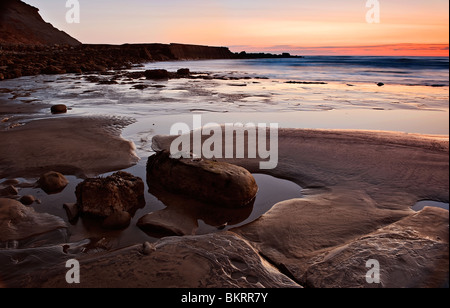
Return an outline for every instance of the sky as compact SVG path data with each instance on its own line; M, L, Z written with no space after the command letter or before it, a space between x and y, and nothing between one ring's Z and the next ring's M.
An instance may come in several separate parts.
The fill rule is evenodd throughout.
M229 47L234 52L246 51L251 52L271 52L275 53L288 52L298 55L389 55L412 56L449 56L449 0L272 0L121 0L78 0L80 7L80 23L67 23L65 14L71 9L66 7L66 0L23 0L27 3L39 8L42 17L59 29L66 32L84 43L122 44L127 43L181 43ZM375 12L376 6L366 6L368 2L379 3L379 23L369 23L365 15Z

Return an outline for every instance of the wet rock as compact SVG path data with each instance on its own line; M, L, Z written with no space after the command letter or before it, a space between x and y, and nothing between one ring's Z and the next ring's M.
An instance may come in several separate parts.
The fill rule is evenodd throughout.
M238 166L226 163L207 160L183 159L173 159L168 152L163 151L152 156L148 159L147 168L147 174L148 180L157 180L166 190L190 196L194 198L210 204L230 208L241 208L250 204L254 199L258 190L258 187L254 178L246 169Z
M80 261L82 274L82 287L96 287L101 286L111 288L117 287L144 288L271 288L299 288L300 286L261 258L249 244L237 236L230 233L225 233L197 236L165 238L153 244L137 245L119 250L85 258ZM61 273L49 275L39 287L67 287L64 269L62 266Z
M357 239L345 245L331 249L320 254L315 258L311 260L311 265L305 274L305 279L309 287L322 288L354 288L358 287L375 288L442 288L448 280L449 258L448 231L449 216L446 210L429 207L418 213L363 237ZM370 260L376 260L380 266L380 283L369 284L366 280L366 274L369 269L365 263Z
M146 241L143 245L142 252L144 255L148 255L147 256L156 251L156 248L151 243L147 242Z
M125 75L129 78L134 79L139 79L145 77L146 77L145 72L129 72Z
M23 204L28 206L32 204L36 201L35 197L31 195L25 195L27 196L22 196L19 201Z
M78 185L76 188L77 203L81 213L105 218L115 213L125 211L133 215L138 208L145 206L144 191L144 182L139 178L125 172L118 172L105 178L100 178L88 179Z
M149 85L141 84L136 84L138 85L133 85L132 88L133 89L143 90L149 87Z
M9 185L2 189L0 189L0 197L13 196L19 195L18 194L18 189L11 185Z
M51 107L51 113L54 114L60 114L67 113L67 109L68 110L66 105L62 104L57 104L59 105L55 105Z
M27 207L21 203L15 200L0 198L0 242L26 239L35 236L67 227L63 220L61 218L45 213L37 213L33 208Z
M376 84L378 85L377 86L381 87L385 85L384 83L380 82Z
M165 236L177 236L194 235L198 227L197 219L180 211L179 211L172 206L165 209L147 214L140 218L136 225L146 232L156 237Z
M41 70L41 73L46 75L50 75L65 74L66 72L66 70L60 67L56 66L49 66Z
M41 176L37 183L37 187L41 188L42 190L48 194L56 194L62 192L64 189L68 184L69 183L65 176L58 172L55 172L51 171Z
M190 70L186 68L181 68L183 69L179 69L177 72L178 75L182 76L186 76L190 75Z
M76 220L79 216L79 209L77 204L75 203L67 203L63 205L63 206L65 210L69 221L72 222Z
M144 74L147 79L159 80L160 79L169 79L169 74L167 70L159 69L155 70L146 70Z
M102 224L102 227L106 229L119 230L125 229L129 226L131 221L131 217L130 213L123 211L119 212L115 212L113 213L104 220Z

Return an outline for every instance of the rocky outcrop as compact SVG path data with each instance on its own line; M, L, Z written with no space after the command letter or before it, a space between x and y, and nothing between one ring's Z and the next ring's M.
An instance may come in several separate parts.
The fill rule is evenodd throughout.
M135 211L145 205L144 192L144 182L139 178L125 172L118 172L105 178L96 178L88 179L81 183L76 188L77 204L80 210L80 213L98 217L105 218L117 213L128 212L134 216Z
M233 234L224 232L219 234L190 237L177 237L165 238L153 244L147 243L120 250L103 256L94 256L89 259L85 258L81 262L82 283L71 287L91 288L89 287L128 288L296 288L301 287L263 260L247 242ZM40 287L68 287L65 278L65 274L54 273L42 281Z
M68 227L61 218L45 213L38 213L32 208L24 206L22 203L14 200L0 198L0 242L19 241L60 229L64 229Z
M169 152L158 152L157 154L150 157L147 164L147 181L156 181L169 191L189 196L209 204L230 208L241 208L249 205L254 199L258 190L256 182L250 172L243 168L238 166L226 163L203 159L172 159Z
M63 45L80 45L81 43L64 32L57 29L50 24L45 22L39 14L39 10L38 9L18 0L2 0L0 4L0 44L16 44L39 45L52 45L56 44Z
M234 56L227 47L214 47L194 45L178 44L170 44L170 50L174 57L179 60L199 60L222 59L230 59L234 58Z
M449 253L448 230L449 219L448 211L442 209L427 207L421 212L355 240L342 246L327 250L318 255L309 262L310 266L305 273L303 279L308 287L321 288L354 288L358 287L377 288L440 288L448 285ZM380 268L379 283L368 283L365 276L373 266L366 267L366 263L370 260L376 260Z

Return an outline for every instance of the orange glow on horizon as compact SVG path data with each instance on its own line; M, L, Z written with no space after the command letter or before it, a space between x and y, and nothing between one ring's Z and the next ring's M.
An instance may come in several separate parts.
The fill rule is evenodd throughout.
M326 55L371 56L404 56L441 57L449 57L449 44L393 44L391 45L365 46L353 46L317 47L291 46L286 45L276 46L247 46L243 45L237 46L232 46L230 49L234 52L244 51L257 53L260 52L279 54L290 50L292 55Z

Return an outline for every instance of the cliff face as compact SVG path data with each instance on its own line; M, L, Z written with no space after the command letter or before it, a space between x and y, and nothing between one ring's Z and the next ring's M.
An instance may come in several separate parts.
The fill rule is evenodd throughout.
M53 45L57 44L62 45L79 45L81 43L64 32L57 29L50 24L45 22L39 14L39 10L19 0L0 0L0 44L5 45L16 44L37 45Z
M194 45L176 44L170 44L170 50L175 59L180 60L199 60L222 59L230 59L234 57L234 55L228 48L224 47L215 47Z

